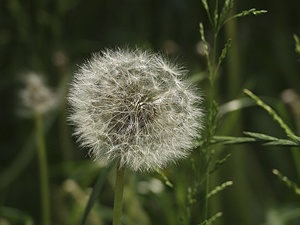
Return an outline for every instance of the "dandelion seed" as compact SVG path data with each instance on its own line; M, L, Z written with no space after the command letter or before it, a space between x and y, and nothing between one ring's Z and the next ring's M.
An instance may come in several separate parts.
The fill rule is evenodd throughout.
M90 154L96 160L103 160L107 162L118 160L120 167L127 167L135 171L149 171L167 166L168 162L173 162L185 157L190 153L193 139L199 135L200 121L203 112L198 106L201 100L190 85L183 81L185 71L164 59L161 55L138 50L118 49L114 51L107 50L93 56L91 60L84 64L75 76L70 88L68 99L72 109L69 119L75 127L75 133L82 146L90 148Z

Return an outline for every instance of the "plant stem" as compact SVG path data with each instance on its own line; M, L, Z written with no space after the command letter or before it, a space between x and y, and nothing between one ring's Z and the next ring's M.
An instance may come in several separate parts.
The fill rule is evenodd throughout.
M42 117L40 113L35 113L35 120L36 136L37 140L38 160L40 172L40 184L41 200L41 204L42 224L45 225L50 225L50 205L49 184L49 179L48 170L47 157L44 138L43 126Z
M210 177L209 170L209 165L206 172L206 182L205 180L206 185L205 190L206 194L205 196L207 197L209 192L209 177L210 179L209 175ZM208 220L208 216L209 202L208 197L207 199L206 197L205 204L204 220L206 221Z
M115 191L114 203L113 218L113 225L121 225L122 223L122 210L123 194L125 173L125 169L123 168L117 168L116 171Z

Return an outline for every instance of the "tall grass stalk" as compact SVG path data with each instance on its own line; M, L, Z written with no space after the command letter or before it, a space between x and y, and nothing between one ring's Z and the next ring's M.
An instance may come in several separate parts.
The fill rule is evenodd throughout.
M263 10L250 9L237 14L231 14L234 6L234 0L225 0L223 6L219 6L219 1L215 0L214 9L210 9L210 6L207 0L202 0L203 6L208 16L213 33L213 37L212 44L210 48L205 38L204 28L202 23L200 23L200 33L202 42L204 46L204 53L206 57L209 81L210 86L209 89L209 94L208 103L205 135L205 139L200 146L201 151L204 153L205 157L206 170L203 175L205 180L205 192L207 197L210 188L210 179L211 171L214 166L215 160L214 150L212 148L211 144L218 128L218 120L219 122L217 97L219 96L217 92L216 82L221 64L226 57L231 44L231 39L228 39L220 52L219 49L218 42L221 28L232 19L249 15L257 15L267 12ZM207 224L213 217L209 218L209 201L206 197L204 205L204 220L203 224ZM231 97L238 88L239 80L229 87ZM229 78L234 78L238 76L238 70L235 70L231 62L229 70L235 73ZM235 28L230 31L236 31Z
M48 171L47 154L45 145L44 134L42 116L40 113L35 113L35 124L37 143L38 157L38 161L40 173L40 185L41 203L41 207L42 225L50 225L50 201L49 180L49 175Z
M256 102L256 104L260 106L261 107L272 116L273 120L277 122L284 131L289 138L293 141L297 142L298 144L300 141L300 137L296 136L295 134L290 128L277 113L277 112L268 105L265 103L257 96L250 91L246 89L243 91ZM291 148L291 151L292 155L295 165L298 177L299 181L300 179L300 154L299 149L293 148Z

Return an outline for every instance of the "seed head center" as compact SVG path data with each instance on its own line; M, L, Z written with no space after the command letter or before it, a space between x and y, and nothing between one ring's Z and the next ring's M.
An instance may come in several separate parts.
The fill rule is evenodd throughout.
M153 99L149 97L146 93L145 95L139 93L135 93L132 97L131 95L128 99L125 99L125 104L127 105L128 109L128 115L127 115L130 120L127 122L132 123L133 121L137 127L142 128L145 124L150 123L152 122L157 112L156 110L156 106L153 102Z

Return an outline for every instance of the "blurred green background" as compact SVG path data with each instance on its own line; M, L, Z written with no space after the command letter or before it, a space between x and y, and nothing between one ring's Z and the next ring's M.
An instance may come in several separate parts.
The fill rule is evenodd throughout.
M201 87L204 96L208 86L205 77L206 65L205 58L202 53L199 31L199 22L203 22L208 41L212 41L212 34L207 17L200 0L113 0L109 1L97 0L84 1L80 0L0 0L0 168L0 224L26 224L22 221L33 220L37 225L40 218L38 165L35 150L34 121L29 117L24 117L19 113L20 103L18 93L22 85L22 77L30 70L45 76L48 84L53 90L59 90L62 96L60 106L45 115L45 132L50 168L53 224L78 224L80 220L90 189L102 167L96 163L90 163L87 151L80 149L71 136L71 128L66 121L68 107L65 102L64 92L78 66L91 56L91 53L107 48L121 46L130 46L164 52L174 58L188 69L191 80ZM249 88L277 110L290 127L299 135L300 131L299 95L300 91L300 63L295 51L294 34L300 35L300 0L247 0L236 2L234 11L239 12L251 8L266 9L269 13L255 17L245 17L228 23L221 32L219 48L224 44L227 38L232 38L232 47L222 66L217 88L219 105L244 96L242 92L243 88ZM300 174L297 174L290 148L264 147L255 144L222 148L222 154L232 153L231 157L212 179L212 185L232 179L234 186L223 192L211 202L211 212L218 210L225 212L223 218L216 223L233 225L282 224L300 224L299 198L272 174L272 169L276 168L296 182L300 183ZM166 171L172 182L178 185L173 189L166 187L159 193L150 190L142 191L136 188L156 177L156 181L162 181L155 175L131 175L128 184L134 191L129 190L125 199L125 209L128 221L140 221L127 224L180 224L180 211L183 207L181 189L190 186L186 177L188 160ZM242 131L254 131L284 138L284 133L268 114L258 107L251 107L224 115L217 133L224 135L243 136ZM109 224L111 216L113 177L108 179L89 224Z

